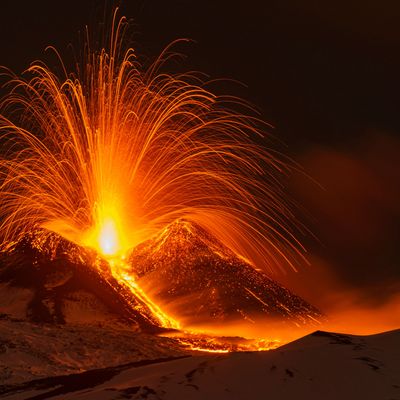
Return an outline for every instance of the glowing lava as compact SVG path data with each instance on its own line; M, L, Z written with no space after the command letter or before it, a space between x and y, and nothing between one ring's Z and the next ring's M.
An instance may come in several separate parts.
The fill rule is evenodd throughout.
M176 320L167 314L153 301L149 297L142 289L138 284L132 274L126 272L129 268L123 258L118 260L111 260L110 263L112 275L116 278L118 282L128 288L132 292L133 296L141 301L148 309L151 313L152 316L156 319L160 326L165 328L180 329L180 323Z
M180 323L168 315L153 301L150 298L137 283L134 276L131 272L131 268L126 262L126 256L121 233L115 220L111 217L105 217L99 225L99 231L95 230L88 235L88 240L87 245L96 249L107 261L110 267L110 271L112 275L119 283L130 291L135 299L138 299L147 309L147 310L160 326L165 328L180 329Z
M251 339L224 337L204 333L194 332L183 332L175 336L173 335L168 335L176 338L182 346L193 351L216 353L225 353L243 351L267 351L272 350L283 344L279 340Z
M194 221L209 231L237 254L264 268L295 267L295 262L303 258L302 248L294 235L296 225L279 178L289 168L266 144L259 146L256 142L266 135L260 129L262 122L247 113L248 108L244 102L230 96L217 96L206 89L206 84L194 73L171 75L161 71L165 60L175 55L167 48L147 70L138 63L133 49L125 47L121 37L127 26L123 18L118 22L115 15L110 42L98 52L88 43L82 64L74 72L59 76L41 62L33 63L21 78L8 71L10 91L0 105L0 135L2 142L0 165L0 239L3 244L14 241L39 227L44 227L79 245L91 247L107 256L124 255L133 247L151 237L179 217Z
M110 218L111 219L106 219L101 227L99 237L99 246L103 254L107 256L113 255L117 253L119 249L119 243L117 230L114 221Z

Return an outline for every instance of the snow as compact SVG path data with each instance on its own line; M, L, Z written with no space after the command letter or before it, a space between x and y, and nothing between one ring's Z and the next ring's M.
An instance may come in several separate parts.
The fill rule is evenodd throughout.
M102 368L145 359L175 356L184 354L177 343L171 339L140 333L131 327L117 321L113 324L69 324L65 325L43 324L37 324L3 316L0 320L0 385L13 384L44 377L82 372L89 369Z
M32 290L25 288L17 288L9 285L5 283L0 283L0 313L4 314L8 314L12 315L17 318L25 318L28 305L32 300L34 296L34 292Z
M400 399L400 329L371 336L358 336L321 332L316 332L279 348L268 352L232 353L225 355L201 355L170 360L157 360L147 365L139 364L131 364L73 375L33 381L0 389L4 399L40 399L72 399L99 400L128 398L133 399L197 400L260 399L355 400L391 400Z

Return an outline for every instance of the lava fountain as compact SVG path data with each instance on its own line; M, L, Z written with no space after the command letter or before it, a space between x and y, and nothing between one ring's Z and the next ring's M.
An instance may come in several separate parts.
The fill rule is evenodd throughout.
M165 314L139 287L130 273L125 260L132 248L152 237L174 221L181 218L192 221L213 234L233 252L244 259L273 270L288 265L295 269L296 260L303 258L303 250L295 235L295 224L279 178L289 169L283 159L267 148L262 122L255 118L246 103L231 96L217 96L210 92L198 72L169 74L162 71L167 61L177 56L169 45L149 68L144 68L139 62L133 49L126 46L122 38L128 24L124 18L118 19L115 11L108 44L99 50L92 50L88 39L82 62L70 73L62 62L63 74L58 74L41 62L34 62L20 78L4 68L3 73L8 75L8 92L1 104L0 131L2 146L0 165L0 228L2 249L5 249L30 233L51 231L80 246L93 249L109 262L114 275L146 303L157 316L162 326L179 327L179 323Z

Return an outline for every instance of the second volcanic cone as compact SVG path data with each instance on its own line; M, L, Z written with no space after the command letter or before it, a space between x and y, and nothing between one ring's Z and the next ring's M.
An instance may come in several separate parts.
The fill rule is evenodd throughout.
M177 220L151 239L141 244L134 249L130 257L129 262L140 286L147 292L156 303L165 308L174 315L191 324L206 322L211 320L220 321L271 319L297 326L313 324L322 318L322 314L318 309L270 278L264 273L254 269L251 265L235 254L216 238L196 223L185 220Z

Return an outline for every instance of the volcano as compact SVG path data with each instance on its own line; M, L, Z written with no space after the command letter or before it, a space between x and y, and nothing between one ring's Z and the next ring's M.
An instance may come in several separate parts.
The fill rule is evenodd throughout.
M299 326L316 322L323 316L319 310L272 279L262 272L257 270L248 262L234 253L207 231L197 224L186 220L177 220L151 239L134 248L129 260L130 264L139 284L152 299L174 315L190 324L195 324L200 322L242 320L252 321L269 319Z
M0 254L0 340L8 349L0 358L0 362L7 366L0 370L0 383L16 383L40 377L79 372L83 370L108 367L128 362L169 357L179 357L192 350L208 351L238 349L240 338L208 337L194 331L175 331L163 328L146 304L113 275L109 263L93 251L70 242L53 233L40 231L32 233ZM292 326L313 323L323 315L315 308L277 283L236 255L208 232L196 224L185 220L177 220L152 238L133 249L125 264L132 269L128 272L154 303L181 322L183 326L187 323L239 320L276 319ZM245 349L273 348L275 343L245 343ZM173 337L160 336L153 333L171 333Z
M322 316L320 311L263 273L255 269L245 260L235 254L208 232L197 224L186 220L177 220L153 237L134 248L126 263L132 267L130 273L153 302L185 324L200 324L205 322L270 320L298 326L316 323ZM161 331L160 321L152 315L151 310L124 285L112 275L109 264L95 252L72 243L51 232L44 235L36 232L14 245L11 250L0 254L0 276L1 292L3 299L1 312L28 319L33 322L65 324L71 322L113 320L130 324L139 330L152 333Z

